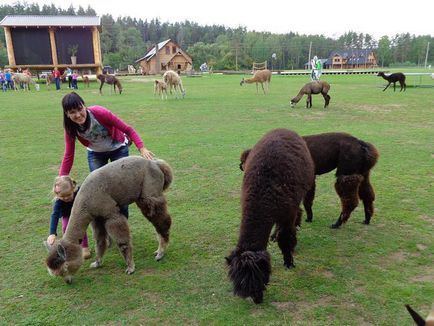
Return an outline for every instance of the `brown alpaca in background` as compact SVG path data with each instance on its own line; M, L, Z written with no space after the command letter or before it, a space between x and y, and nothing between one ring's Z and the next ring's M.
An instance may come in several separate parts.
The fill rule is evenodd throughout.
M312 94L319 94L321 93L324 98L325 102L324 108L327 108L329 104L331 98L328 94L330 88L330 84L325 81L313 81L304 85L299 92L296 97L292 98L290 102L290 106L293 107L299 102L304 95L307 95L306 108L312 108Z
M363 201L365 216L364 224L369 224L374 212L374 207L375 193L370 181L370 172L378 160L379 154L375 146L371 144L358 139L347 133L326 133L322 134L307 136L303 136L312 157L315 167L315 175L321 175L336 169L336 178L335 189L341 200L342 210L337 220L331 227L338 228L348 220L353 210L358 206L359 198ZM306 222L312 222L313 218L313 213L312 208L315 195L315 181L310 189L307 193L303 201L307 216ZM245 150L240 157L240 169L244 170L244 163L249 155L250 150Z
M84 85L88 87L89 89L90 85L90 81L88 76L87 75L83 75L82 73L81 77Z
M385 75L384 72L380 72L376 75L379 76L388 81L388 83L384 89L382 90L384 91L389 87L392 82L394 91L396 90L396 82L399 82L401 89L400 87L400 91L404 90L405 92L406 88L406 84L405 82L406 78L404 74L399 72L398 73L394 73L389 75Z
M272 74L270 70L266 69L263 70L259 70L255 72L252 78L244 79L243 77L239 85L241 86L245 83L249 84L254 83L256 83L256 87L257 93L258 95L258 83L260 83L265 96L266 92L269 92L269 85L271 81L271 78ZM264 88L264 82L266 87Z
M116 93L116 86L118 89L120 95L122 92L122 86L120 82L115 76L106 74L99 74L98 73L97 78L100 82L100 86L99 91L102 96L102 88L105 82L106 83L113 87L114 92ZM112 89L110 86L110 93L112 93Z
M261 303L263 299L263 292L268 283L271 271L270 256L267 250L270 233L274 224L279 229L276 239L283 256L285 268L295 267L292 254L297 242L296 235L297 227L300 223L302 211L299 206L303 198L314 182L314 166L308 149L303 139L294 132L286 129L275 129L264 135L252 149L244 164L244 173L241 198L242 218L239 239L236 247L226 259L229 267L229 276L233 283L234 294L244 298L251 297L255 303Z

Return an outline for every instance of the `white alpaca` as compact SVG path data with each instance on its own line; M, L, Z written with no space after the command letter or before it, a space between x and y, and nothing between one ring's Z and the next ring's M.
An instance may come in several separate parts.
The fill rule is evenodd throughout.
M167 99L167 85L164 81L156 80L155 79L154 86L154 97L158 92L158 94L161 98L163 100L164 98Z
M12 79L14 83L14 86L15 90L18 90L20 84L22 83L24 88L24 90L30 90L30 84L36 84L34 80L28 74L22 73L16 73L12 75Z
M256 87L257 93L258 95L258 83L260 83L262 87L262 89L264 93L269 92L269 82L270 84L272 74L270 70L266 69L262 70L259 70L255 72L252 78L245 79L243 78L240 83L240 87L241 86L245 83L249 84L252 83L256 83ZM266 86L266 91L264 88L264 82Z
M169 86L170 93L172 94L172 86L174 89L176 98L178 98L178 94L180 90L182 97L183 99L185 95L185 90L183 86L182 81L178 74L175 71L169 70L164 73L163 78L164 82ZM179 91L178 89L179 86Z

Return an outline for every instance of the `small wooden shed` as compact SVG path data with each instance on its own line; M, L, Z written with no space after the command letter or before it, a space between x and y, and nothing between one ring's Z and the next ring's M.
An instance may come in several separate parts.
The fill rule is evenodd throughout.
M188 72L192 70L192 58L184 51L180 48L178 44L170 39L159 43L146 52L146 55L134 62L140 64L143 74L158 74L170 70L177 71L179 75L182 72Z
M6 67L11 69L28 68L38 71L45 70L52 70L55 66L61 70L68 67L79 70L90 70L97 73L101 73L102 59L100 42L101 20L96 16L51 16L7 15L0 23L4 29L9 63ZM77 50L75 64L71 58L71 50L74 46Z

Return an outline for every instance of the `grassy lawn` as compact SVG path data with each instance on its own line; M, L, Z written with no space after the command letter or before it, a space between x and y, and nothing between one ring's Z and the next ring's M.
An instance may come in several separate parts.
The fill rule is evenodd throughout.
M142 217L136 206L130 206L130 221L133 237L136 272L131 276L124 274L124 262L116 248L112 247L106 254L103 268L90 270L87 260L69 287L59 278L49 277L44 264L46 252L42 244L48 233L51 204L50 190L63 154L63 136L61 99L68 92L64 84L60 93L41 85L41 92L0 92L0 325L128 325L149 324L178 325L412 325L412 321L403 304L409 303L424 316L428 315L434 295L434 88L407 88L406 92L381 91L385 81L373 75L323 76L331 85L329 109L323 109L323 97L313 96L313 109L304 109L305 97L291 110L288 102L307 80L307 76L273 76L269 96L256 95L255 85L238 86L242 76L214 75L194 78L182 77L188 94L185 99L162 101L152 94L152 79L141 77L123 77L124 94L111 96L106 85L103 96L98 95L97 83L78 91L88 105L99 104L107 107L136 129L149 149L172 165L175 179L167 195L172 218L171 241L165 259L156 263L152 255L158 244L151 224ZM372 183L376 192L376 212L369 226L363 225L363 205L359 205L346 225L338 230L328 228L339 215L340 203L334 189L333 173L318 177L313 224L303 223L299 235L294 270L285 270L278 245L272 242L268 248L272 257L272 276L261 306L233 296L224 259L237 243L240 219L240 192L242 173L238 167L240 153L255 144L265 132L278 127L290 128L301 135L343 130L376 145L381 157L372 173ZM72 175L80 184L88 173L85 147L78 145ZM139 154L132 146L129 154Z

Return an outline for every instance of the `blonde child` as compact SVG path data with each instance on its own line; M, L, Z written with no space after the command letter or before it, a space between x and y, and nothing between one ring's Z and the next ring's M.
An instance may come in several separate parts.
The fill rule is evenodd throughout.
M59 176L54 179L53 193L55 197L55 201L54 203L50 221L50 234L47 239L47 243L50 247L56 239L57 233L57 227L60 217L62 217L62 232L64 233L68 224L69 219L74 200L78 192L79 188L74 180L68 176ZM90 258L91 254L88 244L87 234L85 234L81 244L83 249L82 254L85 259Z

